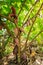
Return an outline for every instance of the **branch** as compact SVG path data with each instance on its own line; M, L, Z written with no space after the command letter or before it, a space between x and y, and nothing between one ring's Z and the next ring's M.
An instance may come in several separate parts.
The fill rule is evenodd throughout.
M31 19L30 17L31 20L37 16L37 14L40 14L38 12L40 12L41 9L43 5L43 2L42 5L40 7L37 13L35 15L35 17L34 15Z
M8 20L12 21L11 17L10 19L9 16L5 16L2 14L0 14L0 17L5 18Z
M10 37L11 35L14 39L15 37L9 29L7 25L2 21L1 23L4 28L6 28L9 35Z
M29 31L27 37L25 44L25 50L27 46L27 42L31 31L36 19L38 14L39 14L40 11L42 7L43 3L42 3L37 13L37 15L36 15L34 20L33 21L32 26L31 26Z
M33 6L34 6L38 3L36 2L39 2L39 0L37 0L33 5L28 12L25 17L23 21L24 21L26 22L21 26L23 27L27 22L30 16L29 12L31 13L33 10ZM27 20L25 21L25 20L27 16L28 16ZM29 15L28 15L28 14L29 14Z
M20 60L21 52L21 46L20 42L21 32L19 32L19 38L18 36L19 41L18 48L18 60L20 64Z
M29 44L30 47L32 43L34 41L36 37L39 37L37 36L43 32L43 30L42 30L37 34L35 36Z
M7 18L5 19L9 20L14 23L14 21L11 20L13 19L8 17L10 16L5 16L1 14L0 13L0 17ZM17 24L15 23L15 24L19 31L23 32L24 33L25 33L23 29L24 28L19 28Z
M4 43L4 49L9 41L10 37L9 35L7 39Z

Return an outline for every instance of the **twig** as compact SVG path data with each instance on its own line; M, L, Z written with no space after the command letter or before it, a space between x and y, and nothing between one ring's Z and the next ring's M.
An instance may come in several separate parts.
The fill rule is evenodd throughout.
M20 8L20 12L19 10L18 17L20 13L26 1L27 0L24 0L21 7Z

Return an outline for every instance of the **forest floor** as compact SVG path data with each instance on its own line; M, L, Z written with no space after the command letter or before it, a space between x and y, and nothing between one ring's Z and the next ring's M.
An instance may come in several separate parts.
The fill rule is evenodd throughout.
M36 60L32 63L33 62L28 62L28 64L25 63L27 62L25 62L22 64L22 61L20 64L16 63L18 64L15 64L14 57L14 55L11 53L8 57L4 57L2 60L2 62L0 59L0 63L1 62L3 63L1 65L39 65L43 65L43 55L42 57L37 55L37 56Z

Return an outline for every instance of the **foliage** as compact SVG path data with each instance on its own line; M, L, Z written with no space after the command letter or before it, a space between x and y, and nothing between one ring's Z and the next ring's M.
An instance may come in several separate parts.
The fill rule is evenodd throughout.
M13 43L14 38L15 40L16 35L14 34L18 33L18 29L20 32L19 33L21 34L18 34L20 38L19 41L19 42L20 44L18 46L20 47L22 45L20 45L22 42L24 44L25 42L25 47L22 48L24 48L23 51L24 51L26 47L27 49L27 43L29 43L28 46L30 43L30 46L33 41L34 43L34 40L37 41L38 44L43 44L43 0L0 0L0 49L1 47L0 52L1 53L3 54L4 52L5 55L10 53L11 51L12 53L13 47L12 50L10 44L14 44L13 46L14 48L15 43L16 42ZM15 25L14 19L14 15L13 17L9 17L10 14L12 14L10 13L15 14L13 13L12 12L11 7L14 7L16 10L16 14L18 18L18 21ZM41 48L39 49L43 51L43 48ZM19 55L20 55L20 52L19 53L18 51ZM17 29L14 28L18 27L17 28ZM20 50L20 49L19 47L19 52ZM16 41L18 41L17 39Z

